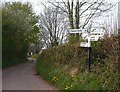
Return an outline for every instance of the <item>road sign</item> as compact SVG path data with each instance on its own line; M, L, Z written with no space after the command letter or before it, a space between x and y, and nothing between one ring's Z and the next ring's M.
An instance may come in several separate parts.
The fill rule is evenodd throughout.
M95 37L91 36L90 37L90 41L98 41L99 37L97 36L93 36Z
M97 36L90 35L90 41L98 41L99 39L99 37ZM82 39L87 40L88 40L88 36L87 36Z
M80 45L80 47L88 47L88 42L81 42Z
M85 29L70 29L70 33L82 33L86 31Z
M90 37L90 41L97 41L102 38L103 38L104 34L104 32L99 32L93 31L95 32L86 33L88 32L84 33L86 32L82 33L82 36L83 40L87 40L88 38L88 34Z
M97 31L92 31L94 32L90 32L90 35L98 36L99 37L103 37L104 36L104 32L99 31L101 32Z

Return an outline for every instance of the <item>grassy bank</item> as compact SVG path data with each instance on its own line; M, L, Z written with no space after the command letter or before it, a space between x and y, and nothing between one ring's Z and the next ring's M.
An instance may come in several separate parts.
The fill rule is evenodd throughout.
M42 77L50 83L55 86L60 90L101 90L103 89L100 81L96 76L95 78L95 74L92 72L89 74L88 75L87 70L83 72L79 73L75 75L73 74L69 74L70 70L66 69L68 68L65 69L65 66L54 66L51 64L47 62L47 66L44 60L43 62L42 60L38 63L37 64L37 69Z
M87 49L85 48L80 48L78 44L70 45L72 44L65 44L64 46L60 46L49 48L48 49L43 51L43 53L39 56L38 57L36 65L37 70L41 76L59 89L62 90L118 90L119 88L119 83L118 64L118 49L119 47L117 43L118 39L115 37L111 37L113 38L107 38L104 40L92 43L91 65L91 71L89 74L87 71Z

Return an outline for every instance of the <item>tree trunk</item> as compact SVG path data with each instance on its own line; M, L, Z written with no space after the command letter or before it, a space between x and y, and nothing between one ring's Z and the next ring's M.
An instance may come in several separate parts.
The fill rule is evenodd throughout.
M79 0L76 0L76 8L75 6L76 10L75 13L75 17L76 23L75 21L76 27L76 29L79 29ZM75 38L77 43L79 40L79 33L77 33Z
M70 25L71 29L74 29L73 16L73 0L72 0L71 4L71 8L70 5L70 1L68 0L68 10L69 14L68 14Z
M76 0L76 10L75 14L76 22L76 29L79 29L79 0Z
M72 1L70 6L70 1L68 0L67 4L68 2L68 14L70 26L71 29L74 29L73 16L73 3L74 5L73 0ZM74 41L75 34L70 34L69 36L69 40L72 44Z

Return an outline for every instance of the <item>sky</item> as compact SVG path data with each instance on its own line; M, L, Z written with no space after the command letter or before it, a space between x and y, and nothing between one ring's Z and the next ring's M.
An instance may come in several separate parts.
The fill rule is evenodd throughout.
M43 5L41 5L41 2L45 2L47 0L5 0L2 2L30 2L32 4L33 8L33 9L37 15L41 12L43 11Z
M47 4L47 2L48 0L4 0L3 2L9 2L10 1L10 2L16 2L19 1L19 2L30 2L32 5L33 6L33 9L36 14L39 15L41 12L43 12L44 9L44 6L41 4L41 2ZM100 17L99 19L96 20L99 20L100 23L102 23L102 22L106 22L108 26L111 26L112 28L114 28L114 23L117 17L117 12L118 10L117 10L117 6L115 8L113 8L111 12L108 12L106 13L108 17L107 18ZM117 3L118 1L120 1L120 0L107 0L108 2ZM54 2L54 0L51 0L52 2ZM61 0L57 0L57 1L61 1ZM64 1L67 1L67 0L64 0ZM49 0L50 1L50 0ZM110 24L109 24L110 23Z
M30 2L31 3L36 14L38 14L43 11L44 7L41 3L41 2L44 3L42 2L47 3L48 0L5 0L1 2L10 2L8 1L13 2L18 2L16 1L23 2ZM106 0L109 2L116 2L120 1L120 0ZM62 0L58 0L56 1L60 1ZM68 0L64 0L62 1L66 1ZM54 2L54 0L51 0L52 1ZM50 0L49 0L49 1L50 1Z

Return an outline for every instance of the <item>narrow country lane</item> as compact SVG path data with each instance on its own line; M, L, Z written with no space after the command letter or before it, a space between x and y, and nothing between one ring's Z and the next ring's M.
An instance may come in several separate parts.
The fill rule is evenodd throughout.
M31 61L27 62L23 64L18 65L7 69L3 70L2 75L2 89L5 90L57 90L56 88L50 85L40 77L38 76L36 76L34 75L35 71L35 61Z

